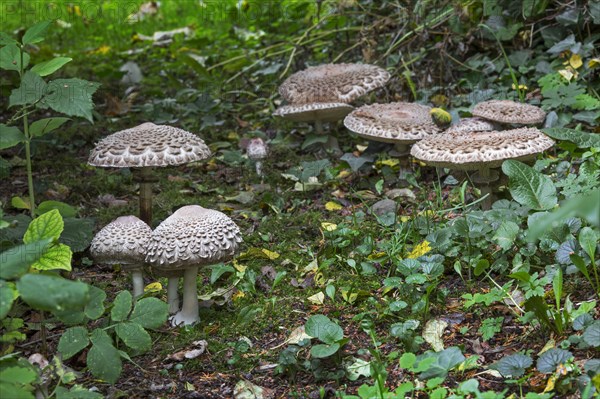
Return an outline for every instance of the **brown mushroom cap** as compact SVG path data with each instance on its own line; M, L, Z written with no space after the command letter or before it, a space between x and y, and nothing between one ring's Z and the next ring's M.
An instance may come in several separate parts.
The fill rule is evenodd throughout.
M127 265L138 267L144 262L146 252L146 248L152 233L151 228L141 220L134 216L121 216L110 223L103 228L96 234L91 243L90 251L92 256L97 262L111 264L122 264L124 269L127 269Z
M434 134L440 133L441 129L435 124L430 114L431 107L415 103L398 102L394 103L365 105L353 111L344 120L344 125L350 130L365 138L377 141L410 144Z
M476 170L484 166L491 168L499 167L504 160L510 159L525 160L530 159L553 146L554 141L535 128L521 128L503 131L472 132L457 134L443 134L427 138L418 142L412 146L411 155L427 164L432 166L463 170Z
M295 104L300 104L318 102L338 102L349 103L368 92L383 86L390 79L390 74L385 70L377 66L365 64L326 64L308 68L302 71L297 72L288 77L279 88L280 95L289 102Z
M166 219L154 230L147 249L146 262L159 271L179 270L194 266L208 265L231 259L242 241L240 230L234 222L226 215L218 211L204 208L197 205L189 205L179 209Z
M490 131L498 129L497 125L490 121L481 118L475 117L465 118L459 120L459 122L449 127L444 133L463 133L480 131Z
M200 160L210 157L211 151L202 139L191 133L178 128L164 125L156 125L152 123L145 123L135 127L117 132L102 139L91 153L88 161L90 165L101 167L142 167L178 165Z
M479 103L473 108L472 115L481 118L502 123L519 124L538 124L544 122L546 114L542 109L536 106L517 102L509 100L491 100Z
M352 111L355 108L345 103L334 102L332 103L313 103L294 105L286 105L279 108L273 113L274 116L278 116L297 122L312 122L317 121L328 122L332 122L343 119L346 115Z

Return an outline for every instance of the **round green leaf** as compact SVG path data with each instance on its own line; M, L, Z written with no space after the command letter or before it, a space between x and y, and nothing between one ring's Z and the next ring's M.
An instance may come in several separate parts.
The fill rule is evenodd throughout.
M312 347L310 353L315 358L325 358L331 356L339 350L340 346L338 343L334 343L330 345L324 344L319 344Z
M528 356L521 354L515 354L506 356L491 366L490 368L494 369L501 373L505 377L509 377L518 378L524 375L526 369L532 365L533 361L530 356Z
M545 352L538 358L536 366L538 370L542 373L554 373L559 365L563 364L567 361L573 357L572 353L566 350L561 349L557 348L552 348Z
M600 320L598 320L586 328L582 336L583 340L589 345L593 347L600 347Z
M314 315L308 319L305 325L305 332L310 336L316 338L325 343L332 344L342 339L343 337L343 332L342 328L327 317L323 315Z

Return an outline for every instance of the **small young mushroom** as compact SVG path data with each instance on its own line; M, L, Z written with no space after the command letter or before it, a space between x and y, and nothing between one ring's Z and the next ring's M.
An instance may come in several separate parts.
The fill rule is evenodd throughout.
M132 273L133 289L133 296L138 297L142 295L144 286L142 269L146 252L146 248L152 233L151 229L146 223L134 216L121 216L100 230L95 236L91 243L90 252L92 256L97 262L109 264L120 264L123 269Z
M400 155L400 179L404 180L410 169L408 156L410 145L429 136L437 134L443 131L434 122L430 114L431 107L414 103L396 102L394 103L365 105L355 110L344 119L344 125L351 131L362 137L370 140L395 144L395 149Z
M476 104L472 111L472 116L504 124L535 125L543 123L546 117L546 113L540 108L536 106L528 104L516 102L511 100L490 100Z
M473 181L480 186L482 195L488 194L487 198L482 205L482 209L489 209L491 205L491 183L498 179L497 173L493 174L490 169L500 167L505 160L511 159L523 161L533 159L538 154L554 146L554 141L535 128L519 128L510 130L457 133L447 133L426 138L412 146L411 155L429 165L457 170L477 170L478 174Z
M465 118L461 119L455 124L446 129L443 133L466 133L470 132L499 130L498 125L490 121L481 118L475 117Z
M268 149L266 144L262 138L258 137L255 137L250 140L246 149L247 155L249 159L255 161L256 172L258 176L262 177L262 160L266 158L268 154Z
M179 209L161 223L154 231L148 245L146 260L152 267L160 272L184 271L183 305L181 310L170 319L173 326L194 324L199 320L198 310L199 308L196 278L199 267L213 264L231 259L242 241L240 230L229 217L218 211L204 208L197 205L189 205Z
M135 127L117 132L102 139L91 153L88 161L90 165L99 167L134 168L137 179L140 183L140 218L150 225L152 224L152 184L157 179L153 176L152 167L161 167L178 165L205 159L211 156L211 151L201 138L191 133L175 127L145 123Z

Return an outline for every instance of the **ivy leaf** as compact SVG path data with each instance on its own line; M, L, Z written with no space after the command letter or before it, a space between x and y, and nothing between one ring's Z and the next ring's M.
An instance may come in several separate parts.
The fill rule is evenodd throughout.
M0 49L0 68L6 70L12 70L20 72L21 68L21 58L20 51L19 47L15 44L8 44ZM29 53L23 52L23 64L22 68L24 69L28 66L30 58Z
M521 162L513 160L507 160L502 165L502 170L509 178L509 187L511 194L515 200L521 204L536 210L547 210L553 208L557 203L556 189L550 178Z
M572 353L566 350L561 349L557 348L552 348L545 352L538 358L536 366L539 372L547 374L550 373L554 373L559 365L563 364L567 361L573 357Z
M526 369L532 365L533 361L530 356L525 355L521 354L515 354L504 357L494 364L489 367L501 373L505 377L519 378L524 375Z
M26 71L21 81L21 85L16 89L12 90L9 100L9 107L17 105L25 105L34 104L42 98L46 92L47 84L39 75L30 71Z
M64 228L64 222L58 210L54 209L34 219L29 225L27 230L24 235L23 240L26 244L48 238L55 240L58 240Z
M71 116L78 116L83 117L92 122L92 113L93 105L92 96L99 87L99 83L74 78L72 79L60 79L54 80L48 83L46 93L38 105L41 108L50 108L56 111Z
M25 141L26 139L25 135L16 127L12 126L8 126L4 124L0 124L0 150L10 148L16 145Z
M44 62L39 63L35 65L31 68L31 72L35 73L42 77L49 75L53 73L72 60L72 58L66 57L56 57L52 59Z

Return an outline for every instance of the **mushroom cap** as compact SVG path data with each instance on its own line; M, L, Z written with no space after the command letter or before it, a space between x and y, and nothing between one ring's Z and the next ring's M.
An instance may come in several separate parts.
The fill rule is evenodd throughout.
M519 128L505 131L491 131L443 134L427 138L418 142L412 146L411 155L427 164L432 166L463 170L476 170L483 166L494 168L501 166L503 161L509 159L525 160L530 159L553 146L555 142L536 128Z
M135 127L117 132L102 139L91 152L88 162L91 166L106 167L144 167L178 165L200 160L210 157L211 151L202 139L191 133L181 129L165 125L158 125L148 122Z
M538 124L543 122L546 117L546 113L540 108L536 106L517 102L510 100L490 100L476 104L472 111L473 116L502 123L519 124Z
M143 264L146 252L146 248L152 233L151 228L144 222L135 216L121 216L114 220L99 231L92 240L90 250L92 256L97 262L109 264L122 264L124 269L129 269L139 267Z
M430 113L431 108L421 104L401 102L365 105L351 112L344 120L344 125L350 130L367 139L384 142L410 144L434 134L440 133L441 129L434 123Z
M249 158L253 160L260 160L266 158L268 154L268 151L266 143L260 137L256 137L251 139L249 143L246 151Z
M204 208L197 205L189 205L179 209L161 223L154 231L150 240L146 254L146 262L159 271L179 270L194 266L204 266L231 259L242 241L241 232L235 223L226 215L218 211Z
M316 103L301 104L295 105L293 104L282 106L273 113L274 116L278 116L297 122L313 122L318 120L324 122L332 122L343 119L346 115L352 111L355 108L345 103L335 102L314 102Z
M444 133L464 133L480 131L490 131L498 129L497 125L490 121L481 118L475 117L465 118L461 119L455 124L449 127Z
M385 70L377 66L365 64L341 64L327 64L311 67L293 74L287 78L279 88L280 95L289 102L295 104L300 104L318 102L338 102L349 103L366 93L382 86L390 79L390 74Z

